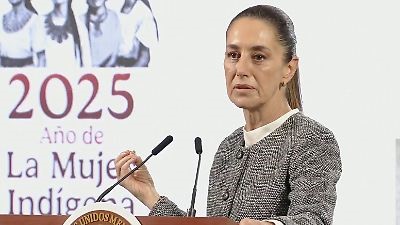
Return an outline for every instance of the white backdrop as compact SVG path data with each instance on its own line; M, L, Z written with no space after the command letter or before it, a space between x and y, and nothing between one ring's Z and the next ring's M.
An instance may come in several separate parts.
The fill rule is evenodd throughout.
M20 213L19 198L31 196L34 201L34 213L39 214L38 205L41 197L42 211L51 211L47 199L52 194L51 214L69 214L68 207L74 208L74 198L86 199L91 196L96 197L115 180L108 178L104 169L109 161L126 148L133 148L144 158L156 144L169 134L174 135L174 142L148 164L160 193L168 196L183 209L189 208L196 163L193 139L197 136L202 137L204 151L200 174L196 207L199 216L205 216L208 175L214 154L221 140L244 122L241 111L235 108L226 97L223 70L224 41L226 27L231 18L247 6L262 3L275 5L287 12L294 22L298 41L298 52L305 114L319 121L334 132L340 145L343 165L343 173L337 187L338 198L334 218L334 224L395 224L395 139L400 137L400 108L396 100L400 96L398 62L400 49L399 12L400 3L394 0L374 1L316 1L278 1L222 0L216 1L150 0L159 28L160 40L149 69L87 68L76 70L65 68L55 71L43 69L1 69L0 82L1 99L0 104L0 213ZM40 108L39 93L43 80L50 74L55 72L63 74L72 85L74 103L71 111L64 119L49 119ZM118 83L118 88L128 91L134 98L134 111L128 119L118 120L109 115L107 106L116 111L123 111L126 105L123 99L111 95L111 81L114 73L130 73L130 80ZM86 71L95 74L99 81L99 92L89 109L94 111L103 108L102 119L94 120L77 119L77 115L89 98L93 88L87 83L78 84L78 80ZM33 108L32 119L9 119L9 114L21 98L24 89L19 81L10 84L11 77L18 72L25 72L30 82L30 88L27 98L21 106L21 111ZM71 144L50 144L43 140L44 129L75 132L79 140ZM48 88L47 100L54 111L61 112L65 106L65 92L59 82L53 82ZM71 152L75 152L75 179L68 171L63 178L55 162L53 152L57 152L61 161L65 164ZM101 143L82 144L80 137L91 125L94 131L102 132ZM114 198L119 205L129 208L129 200L122 200L129 195L123 188L118 187L105 198ZM83 168L86 175L92 158L95 172L93 179L79 179L79 158L85 161ZM148 211L135 200L134 215L145 215ZM98 188L99 165L102 165L102 182ZM22 213L29 214L31 209L25 201ZM7 11L7 2L1 2L1 12ZM24 174L33 174L37 163L37 177L28 177ZM46 5L44 0L37 0L33 2ZM107 4L121 4L113 0Z

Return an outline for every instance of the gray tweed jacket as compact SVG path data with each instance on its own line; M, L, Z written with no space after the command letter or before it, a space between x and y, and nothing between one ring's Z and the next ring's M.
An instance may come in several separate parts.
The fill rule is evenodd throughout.
M210 172L207 209L207 216L224 216L239 221L244 218L251 218L260 220L271 219L279 220L287 225L331 225L336 199L336 185L341 173L341 163L338 145L331 131L315 121L305 116L301 113L296 113L286 120L282 125L269 135L257 143L248 148L244 147L243 128L239 128L230 135L221 143L217 152ZM171 201L163 196L159 200L149 215L168 216L184 216L185 212L181 210Z

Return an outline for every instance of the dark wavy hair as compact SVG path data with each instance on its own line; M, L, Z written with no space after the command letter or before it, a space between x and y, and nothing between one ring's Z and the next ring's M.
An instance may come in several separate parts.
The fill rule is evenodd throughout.
M31 2L31 0L25 0L24 3L25 7L30 11L35 14L38 14L34 7L33 6Z
M79 34L75 17L74 13L72 9L72 0L69 0L68 3L68 22L71 27L72 31L72 33L75 45L75 55L79 60L80 66L83 66L82 55L82 50L80 38Z
M155 24L156 30L157 40L159 40L158 25L153 13L152 9L148 0L140 0L149 8L153 15L153 19Z
M285 12L278 8L273 6L267 5L258 5L256 6L250 7L241 12L230 21L227 31L233 23L233 22L240 18L245 17L255 18L273 25L275 28L277 33L277 37L279 41L286 51L285 53L284 60L289 63L296 55L296 46L297 42L293 23L289 16ZM290 106L293 109L298 108L301 112L303 108L302 105L300 83L299 74L299 70L297 69L292 79L288 82L286 92L286 97Z

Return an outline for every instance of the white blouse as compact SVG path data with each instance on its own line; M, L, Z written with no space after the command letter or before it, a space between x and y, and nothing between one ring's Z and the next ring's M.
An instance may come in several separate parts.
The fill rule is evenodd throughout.
M39 16L34 13L29 20L19 31L10 33L4 31L4 28L2 27L3 21L3 14L0 18L0 27L1 25L0 34L0 55L6 57L19 59L24 58L32 57L35 53L40 52L44 50L44 31L40 25Z
M284 123L291 115L295 114L300 111L296 108L297 109L293 109L280 117L274 121L270 123L253 130L249 131L246 131L243 126L243 130L245 143L245 147L248 147L256 143L271 133Z
M153 15L151 10L141 1L137 1L130 12L126 14L122 13L119 14L121 24L122 32L123 44L121 45L119 55L127 57L131 57L136 58L138 52L134 51L138 49L136 38L151 50L156 45L158 41L157 34L157 29Z

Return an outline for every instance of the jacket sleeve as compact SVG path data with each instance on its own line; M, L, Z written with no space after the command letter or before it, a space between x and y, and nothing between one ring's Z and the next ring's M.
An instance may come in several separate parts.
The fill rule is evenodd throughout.
M339 147L332 133L325 130L322 134L317 137L313 135L304 135L300 144L295 149L290 157L289 178L290 191L288 196L290 203L287 216L272 218L283 222L286 225L331 225L336 201L336 184L338 181L342 170Z
M179 209L177 205L166 197L165 196L161 196L151 211L150 210L149 216L186 216L186 213L182 210Z

